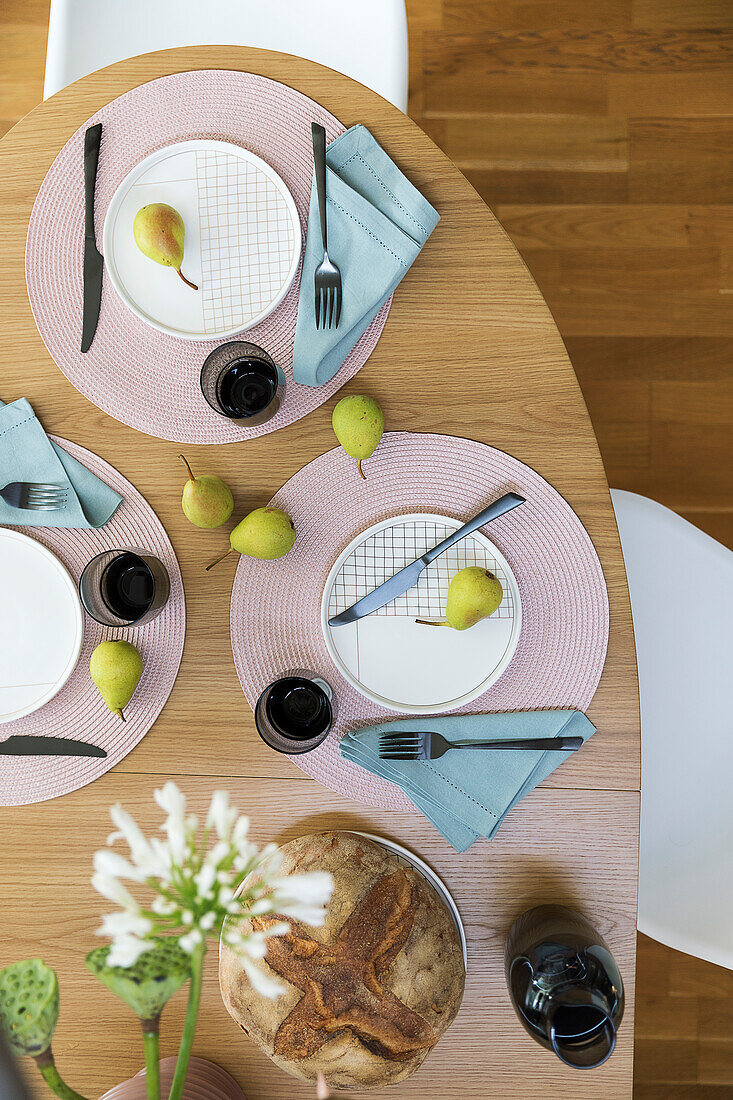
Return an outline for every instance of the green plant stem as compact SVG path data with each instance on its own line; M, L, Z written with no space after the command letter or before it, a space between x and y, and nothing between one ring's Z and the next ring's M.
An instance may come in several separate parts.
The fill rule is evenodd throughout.
M193 1043L201 997L204 959L206 952L206 939L196 947L191 959L191 972L188 1004L180 1046L174 1075L169 1094L169 1100L181 1100L185 1080Z
M61 1077L56 1067L51 1049L49 1049L34 1058L42 1076L54 1094L64 1100L86 1100L82 1096L65 1083Z
M159 1034L159 1027L160 1015L152 1019L141 1021L143 1034L146 1071L146 1088L148 1100L160 1100Z

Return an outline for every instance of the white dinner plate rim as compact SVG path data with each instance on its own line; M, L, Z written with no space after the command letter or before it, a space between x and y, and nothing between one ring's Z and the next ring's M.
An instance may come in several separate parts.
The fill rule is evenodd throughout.
M192 342L216 341L248 331L271 315L280 305L291 287L299 265L302 246L302 235L299 213L291 192L278 172L258 155L235 143L210 139L189 139L164 146L147 156L128 172L115 190L106 212L103 229L103 251L105 270L115 291L127 308L144 323L167 335ZM142 310L123 288L114 261L114 221L126 194L146 168L172 149L182 152L190 150L204 150L228 152L255 164L276 183L288 208L294 228L294 242L290 270L281 290L269 306L246 324L205 334L183 332L159 321Z
M437 513L419 512L398 514L373 524L354 537L338 556L330 570L323 589L321 600L321 628L329 655L337 669L358 693L371 701L396 713L415 714L433 714L453 711L473 701L494 685L506 669L515 654L521 632L521 598L518 584L510 565L498 547L479 529L470 535L485 546L504 568L512 586L514 605L513 627L510 642L501 660L488 676L474 689L455 699L431 705L399 703L372 692L352 675L337 652L328 623L328 603L332 586L342 566L354 549L370 536L399 522L414 521L433 521L451 526L457 530L465 521Z
M0 725L26 717L39 709L52 699L58 693L68 680L78 661L83 643L84 623L83 613L77 587L66 567L52 551L36 539L16 531L0 527L0 539L8 538L32 545L33 549L51 561L63 579L72 597L75 619L75 638L71 656L62 674L44 695L35 700L30 706L20 709L7 716L0 713Z
M354 834L370 840L381 845L389 851L400 856L404 859L431 884L446 902L452 914L459 936L462 952L465 972L467 972L468 964L467 939L463 922L456 902L451 893L439 875L427 863L414 853L397 842L388 839L376 834L369 833L359 830L353 830Z

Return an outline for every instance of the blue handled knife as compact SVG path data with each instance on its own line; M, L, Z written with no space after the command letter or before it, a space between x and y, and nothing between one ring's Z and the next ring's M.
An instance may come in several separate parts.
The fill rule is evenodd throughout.
M329 619L329 626L336 627L353 622L370 614L389 603L415 585L424 569L439 556L462 539L484 525L524 503L526 499L511 491L501 497L435 547L428 551L414 562L398 571L395 575L341 613Z

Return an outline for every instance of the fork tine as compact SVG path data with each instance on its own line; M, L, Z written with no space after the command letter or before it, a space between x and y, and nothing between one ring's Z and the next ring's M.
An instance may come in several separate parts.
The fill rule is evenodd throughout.
M315 311L316 329L319 329L320 325L320 315L321 293L319 286L316 283L315 296Z
M419 738L390 737L380 740L380 745L382 745L386 748L391 748L415 746L421 743Z
M328 327L331 328L332 326L335 302L336 290L335 286L329 287L329 314Z
M66 492L68 488L62 484L54 483L32 483L28 483L28 490L32 491L36 490L41 491L53 491Z
M394 752L386 751L381 753L380 751L379 758L383 760L417 760L419 754L416 752L412 753L407 751L403 752Z
M334 327L338 328L341 313L342 295L340 280L336 290L336 314L334 323Z

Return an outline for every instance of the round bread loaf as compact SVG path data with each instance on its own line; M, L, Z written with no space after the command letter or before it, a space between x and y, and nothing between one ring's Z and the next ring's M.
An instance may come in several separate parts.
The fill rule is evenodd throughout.
M283 846L282 875L322 869L334 875L335 887L323 928L311 928L289 919L290 933L269 939L266 958L257 964L286 987L286 992L272 1001L254 991L236 954L222 942L220 957L220 984L224 1005L246 1034L282 1068L296 1077L313 1081L320 1070L334 1088L375 1087L403 1080L416 1070L456 1016L463 996L465 973L461 944L455 922L444 900L426 880L377 843L350 832L330 832L301 837ZM255 928L267 928L269 917L254 920Z

